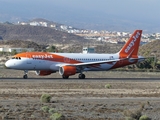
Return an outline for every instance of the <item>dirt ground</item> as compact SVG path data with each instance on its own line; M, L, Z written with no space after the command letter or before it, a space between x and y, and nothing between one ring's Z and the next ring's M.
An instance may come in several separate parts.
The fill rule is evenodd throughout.
M28 73L29 79L25 80L21 79L23 75L23 71L19 71L0 69L0 120L50 120L51 113L42 111L42 107L46 106L50 109L54 109L54 111L62 114L65 116L65 120L124 120L134 112L138 114L145 115L149 117L153 120L160 120L160 80L159 82L160 73L138 72L115 72L111 71L107 72L91 72L86 73L86 80L81 80L77 79L77 75L71 77L67 80L62 80L58 73L45 77L36 76L33 72ZM41 95L45 93L50 94L52 98L50 103L41 103L40 100Z

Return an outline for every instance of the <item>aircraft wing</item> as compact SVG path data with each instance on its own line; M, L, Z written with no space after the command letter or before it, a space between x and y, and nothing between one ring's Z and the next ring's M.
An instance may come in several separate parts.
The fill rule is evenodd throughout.
M69 64L65 64L65 66L77 66L75 67L82 66L87 66L99 64L109 63L116 62L122 60L128 59L129 58L124 58L122 59L116 59L104 61L100 61L88 62L83 63Z
M73 64L70 65L74 66L84 66L93 65L106 63L110 63L120 61L120 59L113 59L115 60L102 61L90 62L81 63Z

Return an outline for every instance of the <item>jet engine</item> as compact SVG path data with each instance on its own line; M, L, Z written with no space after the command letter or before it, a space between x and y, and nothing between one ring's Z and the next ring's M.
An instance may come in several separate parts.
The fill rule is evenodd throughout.
M53 71L41 70L39 71L35 71L36 75L43 76L49 75L55 71Z
M65 76L75 75L76 73L76 67L72 66L63 66L59 68L59 74Z

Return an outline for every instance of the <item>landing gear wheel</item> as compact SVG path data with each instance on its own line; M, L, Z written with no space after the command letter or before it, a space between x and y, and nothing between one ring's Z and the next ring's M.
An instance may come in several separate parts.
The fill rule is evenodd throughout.
M24 70L24 74L23 78L26 79L28 78L27 73L28 75L28 70Z
M62 76L63 79L68 79L70 77L68 76Z
M24 75L23 78L26 79L29 77L26 75Z
M85 79L85 74L79 74L78 78L79 76L79 79Z

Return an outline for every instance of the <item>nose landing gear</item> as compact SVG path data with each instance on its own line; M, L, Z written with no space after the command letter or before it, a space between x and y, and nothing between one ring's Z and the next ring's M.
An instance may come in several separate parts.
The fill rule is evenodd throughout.
M24 72L24 74L23 78L26 79L28 78L28 74L27 76L28 72L26 69Z

